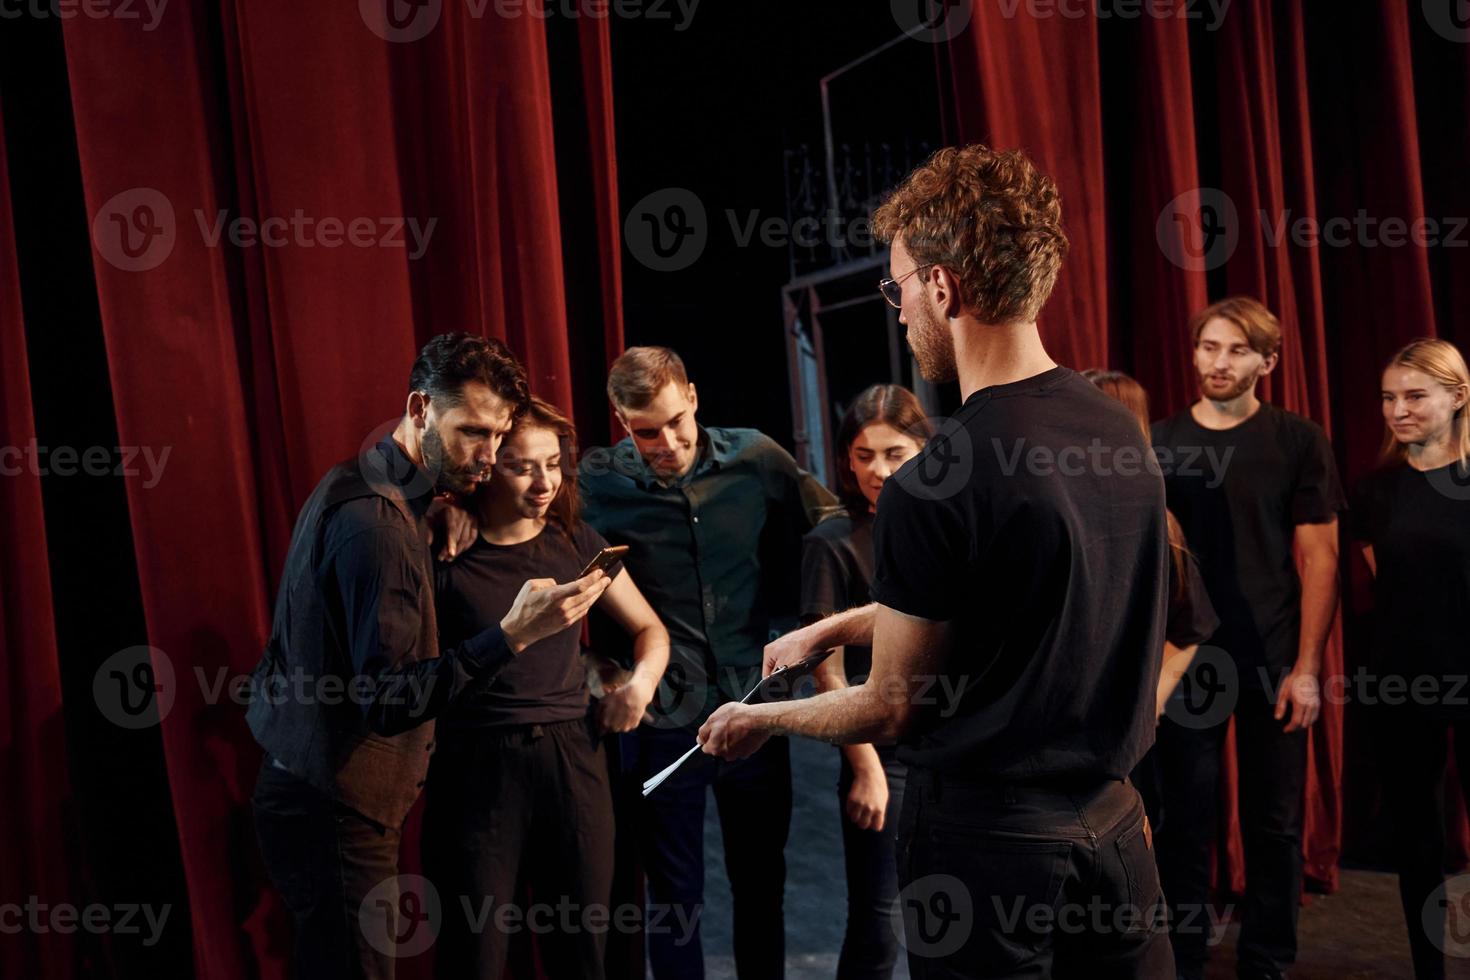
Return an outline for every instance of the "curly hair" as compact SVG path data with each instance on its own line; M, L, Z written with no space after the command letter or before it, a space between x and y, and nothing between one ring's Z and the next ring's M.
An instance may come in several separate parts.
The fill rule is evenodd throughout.
M883 242L891 242L901 234L905 248L920 266L944 266L957 276L961 303L983 322L996 324L1034 321L1054 287L1068 243L1061 224L1060 194L1055 183L1018 150L998 152L980 144L941 149L912 173L873 213L874 231Z

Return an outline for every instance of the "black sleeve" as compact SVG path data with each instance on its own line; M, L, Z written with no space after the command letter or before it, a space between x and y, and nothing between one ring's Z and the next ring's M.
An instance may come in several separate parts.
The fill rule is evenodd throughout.
M1371 543L1371 532L1372 516L1374 512L1376 481L1370 476L1359 481L1353 489L1350 499L1347 526L1352 537L1363 542Z
M903 487L900 473L887 481L880 495L873 531L875 569L870 591L873 600L903 613L935 621L953 620L961 609L968 575L969 552L974 530L967 528L952 499L936 500L923 498Z
M850 584L839 555L826 540L815 534L809 534L803 539L801 565L801 599L799 612L804 622L814 621L849 607Z
M767 517L758 545L762 574L762 587L770 602L769 612L773 620L797 615L801 587L800 577L802 537L816 525L820 509L835 502L835 498L812 477L800 469L793 458L777 442L762 434L757 434L754 449L766 499Z
M1219 626L1219 620L1207 592L1194 556L1186 552L1183 562L1183 589L1179 589L1178 574L1171 558L1170 565L1170 592L1167 612L1166 639L1176 647L1184 648L1204 642L1214 635Z
M1299 455L1299 465L1292 502L1293 524L1314 524L1331 522L1346 505L1334 457L1325 434L1317 425L1307 424L1306 437Z
M499 626L490 627L450 650L421 650L422 604L432 585L417 553L419 547L405 528L383 524L357 530L329 552L325 562L340 594L345 631L344 645L351 658L353 698L362 708L367 726L378 734L393 735L407 731L442 712L471 682L494 674L514 658Z

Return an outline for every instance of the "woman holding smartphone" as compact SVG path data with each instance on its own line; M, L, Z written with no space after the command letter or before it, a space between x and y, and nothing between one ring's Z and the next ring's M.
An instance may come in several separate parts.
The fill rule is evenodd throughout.
M621 564L605 569L612 581L597 604L632 636L634 655L632 675L589 710L589 691L577 624L527 647L483 689L469 694L438 722L437 748L428 774L422 848L426 872L438 888L444 912L435 965L439 977L499 977L504 973L512 935L532 931L539 920L552 932L563 919L557 905L570 904L578 927L565 936L544 933L538 949L550 976L602 977L605 929L589 929L581 916L599 908L605 923L613 870L613 804L600 734L633 730L642 718L667 662L669 636ZM452 644L504 616L524 581L571 582L607 545L599 534L579 519L573 424L546 401L535 399L505 439L489 479L477 494L479 536L455 560L436 567L436 605L442 641ZM518 910L516 931L497 926L499 907L519 901L528 884L533 908Z
M1395 353L1382 374L1381 397L1386 432L1378 470L1358 484L1352 503L1353 531L1374 574L1375 618L1369 670L1379 686L1363 693L1376 712L1384 797L1392 825L1401 900L1408 925L1415 975L1421 980L1446 976L1442 944L1446 904L1435 892L1444 884L1444 789L1448 744L1453 740L1461 791L1470 802L1470 643L1466 638L1465 619L1470 602L1470 372L1461 353L1446 341L1424 338Z
M868 602L873 568L872 523L882 485L902 464L918 454L934 431L915 395L899 385L873 385L859 394L847 411L838 434L838 477L845 512L820 522L803 540L801 613L804 623ZM890 921L898 893L895 848L896 821L904 783L904 766L894 757L894 746L855 745L841 746L842 760L838 789L848 892L848 920L837 972L838 978L890 978L898 955L897 932ZM818 687L827 690L863 682L871 667L871 647L842 647L817 670Z

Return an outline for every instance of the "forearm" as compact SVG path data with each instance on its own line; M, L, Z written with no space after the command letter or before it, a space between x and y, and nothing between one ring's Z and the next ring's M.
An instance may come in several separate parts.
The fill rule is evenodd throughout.
M1336 562L1318 558L1305 562L1302 577L1301 612L1302 621L1296 670L1316 674L1320 672L1322 656L1336 613L1339 591Z
M800 636L808 640L807 644L813 651L848 645L871 646L877 607L876 602L846 610L821 619L797 631Z
M1166 641L1164 645L1164 656L1156 696L1157 713L1162 714L1164 706L1192 662L1198 649L1198 644L1182 648Z
M867 742L841 745L840 750L845 759L854 772L866 772L877 773L882 771L882 763L873 745ZM819 691L843 690L849 687L845 673L843 660L844 651L839 649L819 667L815 675Z
M633 638L633 663L632 680L638 683L647 684L650 690L656 688L667 667L670 655L670 645L668 635L662 626L653 626L640 630Z
M884 698L873 683L832 691L801 700L776 702L752 706L751 710L762 729L773 735L798 735L838 745L893 741L902 733L903 721L895 707L905 702L903 698Z
M401 734L440 714L468 687L493 677L515 657L500 628L494 625L452 649L440 651L438 656L408 661L371 675L371 697L364 706L365 720L370 730L385 736Z

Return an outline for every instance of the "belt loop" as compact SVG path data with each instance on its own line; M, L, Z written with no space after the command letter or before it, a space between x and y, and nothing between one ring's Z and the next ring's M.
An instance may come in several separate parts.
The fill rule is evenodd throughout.
M541 738L544 734L544 729L542 725L538 723L530 725L529 738L534 741Z
M1003 787L1003 800L1006 805L1014 805L1017 801L1017 793L1014 785L1008 784Z

